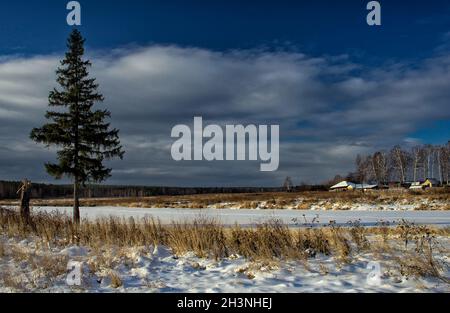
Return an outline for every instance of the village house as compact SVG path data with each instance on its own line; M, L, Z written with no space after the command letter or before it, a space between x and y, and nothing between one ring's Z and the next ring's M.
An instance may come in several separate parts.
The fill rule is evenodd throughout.
M367 183L358 184L351 182L346 181L342 181L330 187L330 191L343 191L362 190L368 190L377 189L379 185L373 184L365 184Z
M356 188L356 184L352 183L353 182L342 181L330 187L330 191L345 191L349 190L350 191L355 189Z
M440 182L435 179L432 178L428 178L423 181L419 181L411 183L411 187L410 185L409 189L423 189L432 188L440 186Z

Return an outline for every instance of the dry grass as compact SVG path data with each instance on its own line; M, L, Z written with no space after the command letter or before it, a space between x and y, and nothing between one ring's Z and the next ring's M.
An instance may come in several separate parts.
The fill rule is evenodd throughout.
M11 270L5 269L5 264L0 274L0 285L11 288L14 290L29 292L32 288L46 288L53 283L51 282L61 275L65 275L66 271L66 266L68 261L68 257L63 255L53 254L47 251L39 251L42 253L37 253L36 248L25 247L15 244L4 244L1 240L0 243L3 247L3 251L2 258L7 258L14 261L15 264L19 264L20 271L18 275L16 268Z
M330 255L331 251L330 241L325 229L321 228L307 228L302 231L298 231L297 235L298 237L297 242L297 246L301 251L305 251L309 257L314 257L318 253L326 255Z
M50 277L56 277L65 273L68 260L67 256L60 255L56 255L48 254L44 253L40 255L33 251L16 246L12 246L7 255L19 263L24 261L30 266L32 270L39 270L43 276Z
M109 275L109 276L111 280L111 287L116 288L122 287L123 283L118 273L114 271L111 271Z
M449 266L449 264L443 261L437 260L434 256L434 250L438 250L439 253L448 253L444 248L440 246L434 235L426 228L422 227L417 227L412 231L410 232L414 234L413 240L415 244L413 251L405 251L402 256L397 258L396 259L400 267L400 272L405 276L417 278L420 277L435 277L446 283L450 284L450 278L441 275Z
M335 251L335 257L338 262L345 263L351 263L351 255L352 249L348 237L347 233L341 227L336 225L334 222L330 222L330 231L331 235L330 237L332 245Z
M231 229L228 238L228 245L232 251L253 260L264 259L268 259L299 258L303 257L304 251L300 250L295 239L296 239L295 232L290 231L288 227L277 220L273 220L259 225L255 228L248 229L242 228L237 225Z
M0 279L2 282L2 284L3 286L11 288L15 290L23 290L24 288L23 284L20 278L17 277L11 274L11 272L7 271L2 271L0 274Z
M352 205L360 203L371 204L380 206L400 202L404 204L417 204L418 209L423 210L432 209L449 210L450 188L435 188L426 191L390 190L379 190L363 192L329 192L325 191L307 192L288 192L246 193L213 194L170 196L137 197L119 198L89 198L81 199L81 206L114 206L137 207L148 207L161 208L165 207L188 208L206 208L210 206L221 208L227 207L252 208L282 209L288 207L299 209L308 209L314 204L324 201L323 206L331 209L333 203L340 203L339 209L347 209ZM37 206L72 206L72 199L32 199L31 204ZM18 205L16 200L0 200L0 205ZM418 204L422 199L428 203L439 202L439 206L431 206L427 204Z
M430 258L424 255L411 255L407 256L400 257L396 259L400 267L400 272L403 276L410 277L418 278L425 277L431 277L436 278L450 285L450 278L446 277L441 274L445 266L435 261L434 258Z
M192 251L199 257L213 257L217 259L228 256L228 252L225 234L223 226L212 219L199 219L191 223L178 223L174 222L171 226L165 228L165 237L164 244L165 244L172 248L175 254L181 254Z
M43 273L45 277L56 277L60 275L65 274L67 270L66 267L68 263L68 257L59 255L58 256L50 255L44 255L42 256L33 258L31 264L32 269L39 269Z
M338 263L345 264L352 262L359 252L374 252L376 248L367 237L371 235L381 235L385 253L389 251L393 256L401 255L397 263L401 265L401 270L404 275L441 277L444 267L433 258L435 236L450 236L450 228L430 228L402 222L398 227L389 227L382 223L380 227L364 228L356 221L349 223L348 227L342 227L332 222L327 227L311 227L292 229L278 220L274 220L260 224L253 228L245 228L237 225L227 228L212 219L202 218L190 223L173 223L169 225L161 225L156 219L139 219L103 218L92 221L83 220L77 228L67 216L50 213L38 213L32 215L30 225L26 226L22 224L20 216L16 211L0 208L0 230L2 234L18 238L36 238L35 243L45 247L49 245L63 246L78 244L92 248L97 257L88 264L92 272L96 272L103 268L114 268L116 258L105 255L106 250L111 251L110 247L118 247L111 253L119 258L127 258L125 248L155 245L166 245L178 256L191 251L198 257L219 259L235 255L241 255L252 261L261 262L268 262L284 260L300 260L307 266L306 260L319 254L333 256ZM64 273L67 260L52 258L43 254L39 255L16 248L0 246L0 254L9 254L13 259L27 261L33 269L40 269L54 277ZM389 244L389 240L402 243L399 249ZM114 285L119 286L120 276Z
M6 253L6 248L4 243L2 242L4 241L0 241L0 257L4 257Z
M366 236L366 228L362 226L359 220L355 221L350 221L349 223L350 229L349 227L349 232L351 236L352 240L356 245L358 252L359 252L370 249L370 245L369 241Z

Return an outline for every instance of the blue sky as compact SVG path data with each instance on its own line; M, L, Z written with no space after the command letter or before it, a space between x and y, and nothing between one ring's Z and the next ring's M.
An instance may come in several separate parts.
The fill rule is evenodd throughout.
M121 136L128 152L124 161L113 163L114 171L110 183L188 185L279 185L287 174L293 176L294 182L320 182L339 173L343 174L352 169L356 153L370 153L377 149L387 149L393 145L415 142L442 144L450 139L450 1L382 1L382 27L369 27L366 23L366 1L155 1L82 0L82 24L79 28L87 40L87 53L94 63L92 73L97 79L113 117L113 124L121 129ZM65 41L71 29L66 23L66 1L45 0L11 1L0 0L0 179L21 179L24 163L29 165L27 176L33 180L53 181L43 170L42 164L54 155L28 140L28 130L42 122L49 90L55 86L54 71L65 50ZM219 123L279 123L281 130L280 170L275 173L258 173L258 163L173 163L167 151L171 126L180 123L191 123L193 114L202 114L206 120Z
M89 40L89 45L96 49L113 48L124 45L157 43L174 44L220 50L266 47L270 49L298 49L313 54L349 54L366 62L384 62L388 59L408 58L412 60L430 56L441 43L450 26L450 2L435 0L427 2L398 0L382 1L382 27L366 27L366 1L357 0L341 1L258 1L257 5L252 1L198 1L140 1L96 0L92 1L80 1L82 8L82 31ZM65 49L64 40L70 29L65 22L67 1L41 0L23 1L1 1L0 12L2 45L0 49L1 54L18 54L52 53Z

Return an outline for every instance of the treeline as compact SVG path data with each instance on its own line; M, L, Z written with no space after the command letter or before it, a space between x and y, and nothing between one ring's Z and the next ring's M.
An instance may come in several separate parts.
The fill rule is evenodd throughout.
M450 168L450 140L447 145L418 145L408 149L403 148L397 145L388 151L378 151L371 155L358 155L355 160L356 166L356 171L348 175L350 180L354 180L360 182L375 182L381 184L391 182L397 182L402 183L419 181L431 178L440 182L440 184L449 184Z
M152 186L125 186L103 185L89 185L81 189L81 197L86 198L119 197L141 197L161 195L183 195L196 194L219 193L244 193L267 192L272 192L283 191L283 188L269 187L174 187ZM31 189L31 198L68 198L73 196L73 185L67 185L37 184L33 183ZM17 192L21 185L21 182L7 181L0 181L0 198L5 199L13 199L18 197Z
M200 194L223 193L246 193L269 192L294 191L318 191L327 190L326 186L322 185L309 185L293 186L289 191L284 187L173 187L151 186L126 186L104 185L89 185L81 189L81 197L86 198L141 197L164 195L187 195ZM33 183L31 189L31 198L69 198L73 196L73 185L58 185ZM0 181L0 199L13 199L18 198L17 190L21 187L21 182L9 181Z

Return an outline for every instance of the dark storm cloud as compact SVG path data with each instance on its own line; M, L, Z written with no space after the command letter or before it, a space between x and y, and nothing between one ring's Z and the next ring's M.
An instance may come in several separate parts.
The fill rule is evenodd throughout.
M355 155L403 142L416 127L450 117L448 101L450 97L450 56L440 56L415 65L397 64L370 70L351 62L347 56L327 56L315 58L298 53L253 51L212 52L208 50L173 46L151 46L143 48L125 49L91 55L94 65L91 72L95 76L106 99L105 104L112 113L112 124L121 130L121 139L127 152L124 161L111 161L114 171L109 183L163 185L280 185L286 175L292 176L295 182L319 182L337 173L345 173L352 169ZM53 87L58 56L37 56L30 58L2 58L0 69L0 179L17 179L27 176L33 180L52 181L44 172L42 162L54 159L54 153L28 140L29 129L42 124L49 90ZM181 123L192 125L193 115L202 115L205 124L280 124L280 166L277 172L259 172L259 162L234 161L230 162L176 162L171 159L170 146L173 141L170 137L171 127Z

